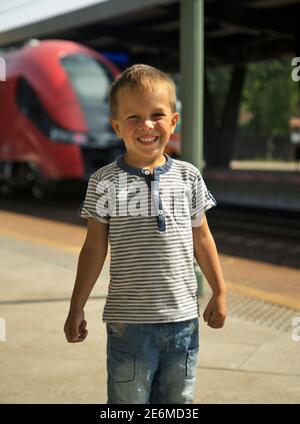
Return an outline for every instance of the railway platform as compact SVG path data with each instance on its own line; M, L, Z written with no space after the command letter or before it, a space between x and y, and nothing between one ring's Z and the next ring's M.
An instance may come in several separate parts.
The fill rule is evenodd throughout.
M78 256L85 234L85 227L1 211L0 248L1 283L0 288L0 315L6 327L5 341L0 341L0 403L32 403L36 404L93 403L100 404L106 402L106 341L105 326L102 322L102 312L108 287L109 269L107 260L85 309L89 334L84 343L68 344L65 339L63 329L75 276ZM197 370L197 385L195 403L205 404L214 403L253 404L300 403L300 373L299 364L300 334L300 309L287 307L263 300L255 293L255 297L240 292L229 282L229 312L225 327L214 331L201 320L200 331L200 352ZM201 302L202 314L209 297L209 290L206 285ZM253 262L248 269L248 275L255 266ZM229 274L227 267L225 274L225 280ZM222 263L227 259L221 256Z
M299 195L300 181L300 164L296 162L286 162L232 161L230 169L208 169L203 172L204 178L210 190L219 202L223 204L229 204L279 209L300 212L300 199Z

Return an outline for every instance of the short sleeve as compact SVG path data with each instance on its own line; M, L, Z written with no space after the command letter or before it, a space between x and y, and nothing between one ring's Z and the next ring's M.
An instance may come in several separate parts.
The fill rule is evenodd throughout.
M100 222L108 224L109 223L110 213L109 214L110 209L109 200L108 196L110 193L107 186L101 182L95 179L91 175L88 185L84 201L82 203L78 211L78 216L87 219L92 218Z
M212 207L216 206L217 203L215 199L207 188L203 179L199 171L198 171L195 179L192 184L192 188L190 202L190 213L192 225L194 227L200 226L202 222L204 216L204 212Z

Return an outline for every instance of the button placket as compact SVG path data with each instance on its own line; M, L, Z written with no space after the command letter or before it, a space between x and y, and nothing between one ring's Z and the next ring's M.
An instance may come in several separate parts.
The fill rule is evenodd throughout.
M155 175L154 174L154 178L151 182L151 188L153 205L154 205L155 214L158 214L159 208L159 202L160 198L159 193L159 180L157 180L157 176Z
M159 190L157 190L158 192L157 198L158 202L158 212L157 219L158 229L160 232L164 232L166 230L165 219L162 202L162 200L159 193ZM156 175L157 181L157 188L159 185L159 174Z

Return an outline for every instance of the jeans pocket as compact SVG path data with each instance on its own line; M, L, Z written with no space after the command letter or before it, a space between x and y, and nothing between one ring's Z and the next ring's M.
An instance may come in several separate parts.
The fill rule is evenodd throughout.
M107 329L109 334L120 337L122 337L126 330L128 326L128 324L126 323L112 323L108 322L107 325Z
M197 318L190 320L189 325L189 326L192 330L194 332L198 332L199 328L199 323L198 318Z
M186 377L189 379L193 379L195 376L196 372L197 360L199 348L199 346L198 346L195 348L187 351L186 370Z
M109 374L112 379L115 383L120 383L133 381L135 377L135 357L133 353L127 352L123 352L110 348L108 354L108 368Z

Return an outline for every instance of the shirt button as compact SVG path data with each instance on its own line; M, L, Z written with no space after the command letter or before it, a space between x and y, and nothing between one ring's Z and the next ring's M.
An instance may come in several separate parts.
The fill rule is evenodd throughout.
M163 215L163 211L161 210L159 210L158 213L159 215Z
M150 171L148 170L143 171L145 172L145 175L149 175L150 173Z
M154 196L158 196L159 192L158 194L158 191L154 190L156 191L153 191Z

